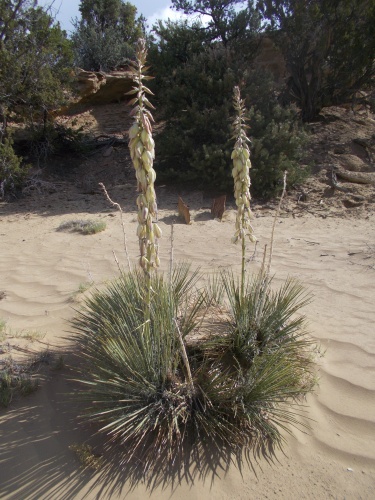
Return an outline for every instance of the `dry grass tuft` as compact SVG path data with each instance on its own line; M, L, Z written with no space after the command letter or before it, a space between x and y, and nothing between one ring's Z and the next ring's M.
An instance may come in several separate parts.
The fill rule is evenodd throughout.
M106 223L103 221L81 220L75 219L77 220L68 221L64 223L60 224L56 231L78 232L85 235L89 235L98 233L104 231L106 228Z

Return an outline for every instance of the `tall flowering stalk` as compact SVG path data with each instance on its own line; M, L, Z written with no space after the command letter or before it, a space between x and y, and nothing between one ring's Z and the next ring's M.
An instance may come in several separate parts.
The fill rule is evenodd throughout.
M247 119L245 115L246 111L245 105L240 95L240 89L236 86L234 89L233 105L236 113L233 123L234 138L236 141L231 157L233 161L232 173L234 181L234 194L237 207L238 206L235 226L236 230L231 242L236 243L241 240L242 246L241 287L241 298L244 298L245 282L245 262L246 238L249 238L252 243L256 241L251 223L250 194L250 170L251 166L249 145L250 141L246 134L247 125L246 124Z
M131 113L134 118L134 122L129 131L129 146L131 158L135 169L139 195L137 196L138 219L137 235L139 239L140 257L140 265L149 277L152 269L159 267L160 263L158 255L158 240L161 236L161 229L154 220L157 218L157 205L154 184L156 177L156 173L152 166L155 156L155 145L152 135L152 124L154 120L150 108L155 109L148 99L147 94L154 95L143 82L152 78L146 75L147 69L146 64L147 51L144 39L139 39L136 52L136 61L132 64L131 71L134 84L133 88L128 94L137 94L130 102L130 105L135 105Z
M135 169L139 193L137 197L138 217L137 235L139 239L140 257L140 265L145 272L146 282L144 318L145 318L145 331L150 332L151 277L151 271L160 265L158 254L158 240L161 236L161 230L153 219L157 219L157 205L154 184L157 175L153 167L153 161L155 157L155 145L152 135L152 124L154 120L150 108L155 109L145 94L154 95L143 82L152 78L146 75L147 69L146 64L147 51L144 39L139 39L136 51L136 60L131 67L132 76L134 84L133 89L128 93L137 95L130 102L134 107L130 114L134 117L134 122L129 131L129 146L131 158Z

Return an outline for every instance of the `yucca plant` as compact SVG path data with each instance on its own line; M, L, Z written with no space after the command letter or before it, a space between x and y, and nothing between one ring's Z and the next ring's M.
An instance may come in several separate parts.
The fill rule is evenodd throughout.
M250 366L253 360L257 356L276 351L281 348L302 352L310 345L305 326L306 321L304 316L298 313L302 308L310 302L311 298L297 281L289 279L276 291L271 288L272 280L265 278L264 273L261 272L248 280L245 287L245 294L241 296L240 285L233 274L227 273L222 276L224 286L230 307L229 313L231 318L229 325L229 334L216 341L230 350L241 365Z
M234 355L230 364L223 357L187 348L191 373L187 372L180 345L177 328L184 338L197 326L197 314L206 297L194 290L199 274L189 272L189 266L183 265L174 270L171 282L162 275L153 274L151 284L154 291L150 306L149 328L143 328L142 294L147 286L145 274L139 270L124 274L101 291L97 291L89 298L73 322L78 338L80 352L86 361L82 370L81 380L87 388L79 395L86 403L87 408L83 417L91 423L98 423L98 429L108 437L108 442L122 446L122 462L130 465L135 459L148 471L164 460L166 465L171 465L183 453L184 445L189 443L199 448L205 443L234 450L268 441L279 444L282 439L280 429L287 423L294 423L297 419L289 407L284 407L285 402L304 393L308 385L301 386L300 379L308 379L308 368L303 357L291 363L292 350L277 348L265 350L263 356L256 356L249 367L244 368Z
M301 422L294 404L314 387L315 381L312 358L312 342L306 334L304 316L299 314L302 307L309 303L310 297L298 282L288 279L277 292L273 290L270 276L271 250L267 270L264 259L260 272L250 279L246 274L246 239L256 241L250 219L250 159L249 140L246 134L246 110L238 87L234 88L234 101L235 117L233 122L235 145L232 155L233 163L234 192L237 208L234 242L242 241L241 273L239 277L230 272L221 274L221 285L225 292L229 317L226 334L214 336L201 347L222 369L233 382L232 412L243 431L243 438L253 444L259 440L267 440L271 443L280 445L282 441L282 429L286 428L285 424L297 425ZM220 297L221 288L217 281L213 285L214 297Z
M188 265L180 265L174 269L171 280L165 280L162 274L153 274L151 280L153 292L150 304L149 328L144 328L143 295L148 285L146 275L139 270L124 274L102 291L96 291L88 300L73 322L81 354L86 359L81 378L87 389L79 395L87 402L87 410L84 416L88 421L99 424L100 431L109 437L109 442L124 444L123 463L130 463L135 455L146 469L153 467L162 456L170 464L181 454L183 443L209 439L222 443L241 443L241 426L236 425L236 409L233 404L233 395L236 389L236 379L227 376L220 363L189 353L189 369L188 373L179 340L179 332L184 339L197 325L197 313L205 300L204 294L195 291L195 285L200 276L197 272L191 273Z

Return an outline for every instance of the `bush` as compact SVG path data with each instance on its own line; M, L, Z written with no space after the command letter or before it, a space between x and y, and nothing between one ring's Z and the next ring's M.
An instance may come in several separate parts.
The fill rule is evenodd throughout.
M76 19L73 24L75 29L72 35L72 41L76 64L86 70L95 71L107 71L127 62L127 58L134 56L133 45L144 31L144 23L145 19L141 16L137 18L137 8L130 3L122 0L83 0L80 5L81 20Z
M237 308L230 284L227 289L235 309L227 336L215 335L212 341L190 343L186 338L198 325L198 314L208 296L194 291L198 274L189 275L189 269L186 265L175 269L170 283L162 276L153 274L149 322L145 322L144 303L148 280L143 272L125 274L101 291L95 292L73 323L78 335L79 349L86 361L82 368L83 381L86 386L84 397L87 403L86 419L100 425L102 431L113 441L126 445L123 449L123 462L130 463L136 457L146 470L155 466L158 460L163 459L170 465L182 451L184 444L211 443L218 447L229 446L240 451L245 446L263 445L266 441L279 445L283 442L280 430L287 422L296 425L298 419L292 404L312 388L311 360L308 356L308 344L301 329L301 320L290 320L291 315L300 309L304 301L297 301L301 291L289 284L278 294L273 295L268 288L263 288L255 300L252 292L259 284L258 280L248 287L246 301ZM262 331L262 341L257 341L253 329L243 328L245 315L248 326L253 324ZM249 354L249 345L260 344ZM186 348L181 349L180 333ZM189 363L184 358L185 351Z
M7 194L15 194L16 191L21 188L26 178L30 166L22 163L22 159L15 154L13 147L13 142L11 138L5 138L1 144L0 142L0 200Z
M299 165L302 147L306 137L303 131L296 110L291 107L283 108L278 101L278 88L268 73L245 68L231 51L222 47L211 47L190 55L187 61L172 71L172 68L159 76L161 117L166 120L165 128L156 139L159 162L158 167L159 177L176 182L189 182L202 188L208 186L221 190L229 191L232 187L230 159L231 139L230 119L232 88L241 81L241 92L250 110L250 136L253 142L252 153L253 174L252 195L268 198L276 195L281 190L283 171L288 169L288 181L291 186L301 181L307 174ZM157 74L158 58L153 61Z
M304 121L315 120L324 106L348 102L358 90L372 86L375 73L374 57L375 49L375 38L372 33L375 22L375 2L366 0L351 0L307 2L303 0L259 0L258 7L270 35L283 53L289 76L287 87L290 100L298 103Z
M275 101L270 111L265 113L260 103L252 106L249 113L250 133L252 141L251 153L252 169L251 174L254 194L263 198L269 198L280 194L282 190L283 171L288 171L288 185L292 187L304 181L309 173L308 168L300 164L303 153L303 147L309 138L301 126L298 116L298 112L293 106L283 107Z
M82 155L92 150L92 142L90 137L82 131L82 127L75 129L65 126L55 122L53 123L49 122L45 124L35 123L28 129L29 139L24 141L23 150L34 160L38 162L44 162L51 156L60 154L67 155L69 154Z

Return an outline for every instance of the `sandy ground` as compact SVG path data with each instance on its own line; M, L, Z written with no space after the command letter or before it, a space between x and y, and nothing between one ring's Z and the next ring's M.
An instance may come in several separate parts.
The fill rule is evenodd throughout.
M41 386L36 393L15 401L6 410L0 409L0 499L81 499L154 498L190 499L199 498L225 499L302 498L369 499L375 497L375 214L361 219L310 215L281 217L277 223L273 264L276 285L288 276L298 277L316 297L306 310L312 336L320 342L323 355L319 359L320 386L307 402L311 428L309 433L295 431L272 463L261 456L240 468L232 464L213 460L211 464L191 464L178 480L170 474L153 483L153 478L136 478L115 466L104 475L81 469L75 454L68 446L91 442L91 430L79 425L77 402L71 397L78 385L72 381L69 323L83 295L77 292L83 282L101 283L116 276L118 272L113 253L126 265L119 214L111 209L101 195L83 195L63 184L57 193L35 196L16 203L0 205L0 291L5 292L0 302L0 319L6 320L9 334L1 343L1 363L7 358L31 357L45 351L64 354L65 366L61 371L43 368ZM165 269L168 265L170 224L175 220L174 252L176 260L189 260L207 273L220 268L240 269L240 249L230 243L234 225L235 211L229 206L222 222L211 220L208 201L199 193L185 194L186 202L191 205L193 224L188 227L176 218L176 195L159 188L160 225L164 233L160 255ZM137 252L134 184L118 186L110 194L124 206L129 252L134 262ZM88 218L105 221L108 228L103 232L92 236L55 231L62 222ZM273 220L270 211L264 210L255 213L254 228L259 240L259 250L268 241ZM261 258L260 250L248 269L259 269ZM24 333L39 332L30 339Z

